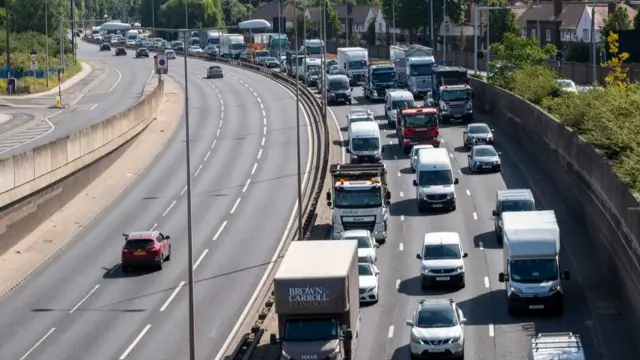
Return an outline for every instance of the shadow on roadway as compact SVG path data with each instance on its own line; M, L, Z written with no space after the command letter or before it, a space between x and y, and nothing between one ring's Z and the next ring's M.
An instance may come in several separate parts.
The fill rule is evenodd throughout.
M427 211L422 213L418 212L416 201L412 192L409 193L409 198L401 198L401 200L393 201L389 207L389 215L394 216L398 216L403 215L409 217L418 217L435 216L452 213L447 210L437 210Z
M394 352L391 357L390 360L407 360L411 358L409 345L402 345L394 350Z
M97 309L89 308L85 309L79 308L74 310L73 308L74 312L108 312L131 313L139 313L149 311L146 309ZM59 309L40 308L30 310L33 312L70 312L72 309Z
M398 138L397 133L395 132L388 132L390 133L386 133L386 138Z
M497 237L495 231L491 231L475 235L473 240L474 242L474 247L478 248L491 249L500 249L503 247L498 244ZM493 217L491 219L493 222Z
M106 271L103 275L103 279L110 279L133 278L138 277L150 274L157 272L157 270L154 270L150 267L133 267L129 273L125 273L122 268L121 263L108 268L102 267L102 269Z
M431 287L427 289L422 289L420 282L420 276L417 276L407 279L401 281L399 285L398 292L405 295L418 297L422 296L426 296L453 297L454 293L460 290L459 286L453 284L449 285L445 285L438 287Z
M411 175L415 173L411 167L409 166L402 168L400 171L401 174L406 175Z
M464 146L461 145L459 146L454 147L454 152L459 153L467 153L469 152L467 148Z
M332 143L333 145L341 147L347 147L348 143L348 140L333 140Z

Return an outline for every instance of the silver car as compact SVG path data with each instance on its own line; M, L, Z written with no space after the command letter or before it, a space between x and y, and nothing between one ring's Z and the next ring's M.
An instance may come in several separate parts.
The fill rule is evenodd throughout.
M406 321L406 325L411 328L410 335L410 342L409 346L412 359L423 358L464 359L464 325L466 321L462 311L458 306L454 299L424 299L420 300L418 306L411 320Z
M342 240L358 240L358 262L370 263L375 264L377 260L377 254L376 250L379 246L369 230L346 230L342 236Z
M410 167L412 170L412 172L415 172L416 170L417 159L419 150L424 149L434 149L433 145L425 144L427 145L417 145L413 146L411 152L409 156L409 163Z
M496 151L492 145L477 145L472 148L468 154L468 168L472 173L484 171L494 171L501 172L501 164L500 153Z

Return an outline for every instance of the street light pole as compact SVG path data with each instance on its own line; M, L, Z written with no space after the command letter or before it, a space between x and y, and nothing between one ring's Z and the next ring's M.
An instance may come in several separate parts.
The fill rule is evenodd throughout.
M9 69L11 65L10 60L10 31L9 20L10 14L9 16L10 10L9 6L10 2L6 0L5 1L5 21L6 43L6 65L7 69Z
M324 0L323 11L323 41L324 47L323 52L324 64L324 71L322 75L323 83L323 92L322 96L323 104L323 111L325 122L327 118L327 103L328 99L326 89L327 84L326 77L326 69L327 71L326 65L327 43L327 21L326 17L327 13L327 7L328 1Z
M446 46L447 32L448 34L447 28L446 7L446 0L443 0L443 34L444 32L443 39L443 47L442 52L443 64L446 60Z
M392 3L392 26L393 38L392 45L396 45L396 37L395 28L396 24L395 20L396 16L395 11L395 0L393 0Z
M45 78L46 84L47 89L49 89L49 44L48 21L48 4L49 0L45 0L44 2L45 10L45 37L46 35L45 44L45 62L46 74Z
M301 162L301 155L300 132L300 109L299 94L300 90L299 67L298 58L296 57L294 61L296 61L296 125L297 159L297 173L298 207L298 240L303 240L302 215L302 205ZM295 31L295 38L298 39L298 26L297 22L298 16L298 6L294 1L294 9L296 22ZM306 49L303 42L303 48L306 54Z
M540 26L540 11L539 0L537 0L537 4L535 5L538 5L537 11L536 28L536 35L537 39L538 47L541 47L541 43Z
M591 26L591 45L592 67L592 83L596 82L597 72L596 62L596 58L595 29L595 9L596 5L595 0L593 0L592 3Z
M430 44L433 50L436 48L435 43L434 23L434 11L433 6L434 0L428 0L430 4L430 30L431 44Z
M155 28L155 0L151 0L151 10L152 24L152 28ZM155 30L153 30L152 33L152 37L155 38ZM185 5L186 7L186 2Z

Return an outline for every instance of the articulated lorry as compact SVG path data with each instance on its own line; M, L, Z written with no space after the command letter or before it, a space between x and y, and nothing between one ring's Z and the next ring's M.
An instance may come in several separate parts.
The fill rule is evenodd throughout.
M398 84L406 88L407 84L407 60L412 57L433 57L434 55L433 49L425 46L417 45L401 46L393 45L389 47L391 63L395 66Z
M541 333L533 337L531 344L530 360L586 360L582 343L579 335L574 334L570 332L564 333Z
M559 257L560 253L560 231L554 211L550 210L542 211L508 212L502 213L503 229L503 271L499 275L498 280L505 284L505 291L507 298L508 312L513 315L526 311L548 310L559 315L563 313L564 289L562 285L562 280L569 280L570 275L569 271L560 271Z
M349 78L351 85L355 85L364 80L366 76L369 62L368 57L368 50L360 47L352 47L348 48L337 48L337 59L339 68L346 73Z
M333 209L332 224L332 239L341 239L346 230L369 230L378 242L384 242L387 237L387 226L388 208L390 204L391 194L387 186L386 178L387 172L384 164L331 164L330 169L333 185L332 190L326 193L327 205Z
M385 98L387 89L397 88L398 84L396 80L396 72L394 67L391 63L385 62L384 63L370 64L367 73L363 86L363 91L365 98L372 100L384 100Z
M281 347L281 359L292 360L310 360L314 359L349 360L354 358L357 337L360 322L357 241L353 240L336 241L332 240L312 240L310 241L293 241L288 249L274 278L275 298L275 311L278 321L278 334L270 334L270 343Z

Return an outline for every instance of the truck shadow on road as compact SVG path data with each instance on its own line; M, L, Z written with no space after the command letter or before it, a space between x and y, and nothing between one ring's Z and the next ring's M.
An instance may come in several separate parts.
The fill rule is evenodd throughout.
M389 215L394 216L400 216L402 215L412 217L417 217L434 216L446 214L450 212L446 211L435 210L422 213L418 211L415 198L413 193L403 194L410 197L408 198L402 198L398 199L396 194L396 200L392 199L392 203L389 207Z
M121 264L117 264L110 268L102 267L102 269L106 271L103 275L103 279L112 279L129 278L133 278L151 274L157 271L151 268L137 268L131 269L130 273L125 273L122 268Z
M474 247L478 248L489 249L500 249L503 247L498 244L496 235L495 231L489 231L491 232L486 232L478 234L474 236Z
M407 279L401 281L398 288L398 292L402 294L414 297L435 296L441 297L444 296L450 296L460 289L454 285L450 286L435 287L427 289L422 289L421 285L420 276L416 276L411 278Z

